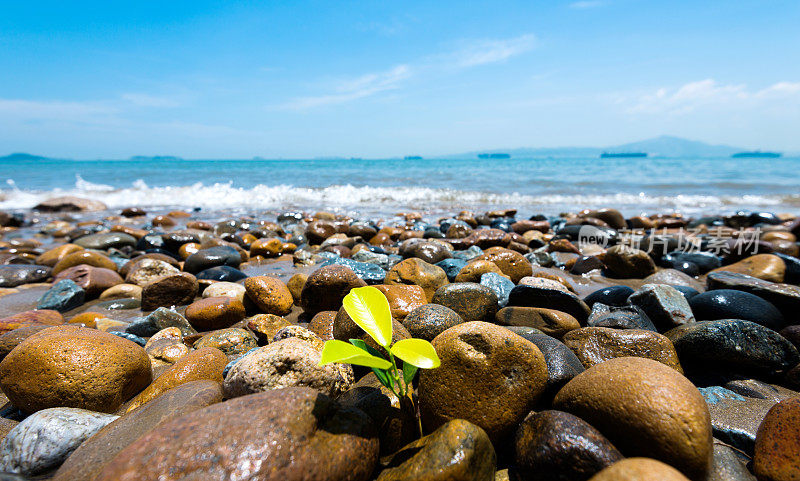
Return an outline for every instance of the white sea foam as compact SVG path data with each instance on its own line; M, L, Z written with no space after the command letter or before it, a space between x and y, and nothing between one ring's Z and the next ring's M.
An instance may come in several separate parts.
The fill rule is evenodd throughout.
M544 194L500 193L419 187L378 187L343 185L334 185L322 188L297 187L290 185L257 185L251 188L235 187L232 182L178 186L150 187L141 179L134 181L130 187L117 189L112 186L88 182L78 176L74 188L40 191L19 189L11 178L7 182L9 188L0 190L0 209L26 209L52 197L69 195L100 200L112 208L133 206L154 207L173 207L213 209L279 209L294 208L356 210L372 212L399 209L425 209L439 211L456 211L467 208L512 207L531 211L554 212L589 207L612 206L628 212L636 212L676 210L688 213L713 212L735 208L763 208L794 211L800 206L800 196L768 195L679 195L670 196L625 193L609 194Z

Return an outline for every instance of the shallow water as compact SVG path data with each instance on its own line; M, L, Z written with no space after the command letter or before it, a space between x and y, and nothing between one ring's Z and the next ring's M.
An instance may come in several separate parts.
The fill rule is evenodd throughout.
M231 209L243 211L292 209L331 210L344 213L387 214L410 209L447 214L464 209L518 208L521 214L553 214L590 207L613 206L630 215L674 210L689 214L718 213L742 209L800 213L800 158L748 159L649 158L645 159L552 158L494 160L464 159L381 160L343 159L310 160L72 161L0 161L0 209L25 209L53 195L74 195L102 200L112 208L129 206L199 208L207 210Z

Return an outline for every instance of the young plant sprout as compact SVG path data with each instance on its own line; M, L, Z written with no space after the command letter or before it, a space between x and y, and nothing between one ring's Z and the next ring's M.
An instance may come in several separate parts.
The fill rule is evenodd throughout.
M356 324L368 334L385 352L370 347L362 339L350 339L349 343L338 340L330 340L325 343L319 365L325 365L331 363L347 363L371 368L380 382L394 393L401 402L401 406L412 411L417 420L421 437L422 431L419 414L413 399L412 381L419 368L430 369L439 367L441 362L434 348L428 341L421 339L404 339L392 344L393 327L389 303L381 291L374 287L353 288L343 299L343 307ZM398 366L398 359L403 361L401 370Z

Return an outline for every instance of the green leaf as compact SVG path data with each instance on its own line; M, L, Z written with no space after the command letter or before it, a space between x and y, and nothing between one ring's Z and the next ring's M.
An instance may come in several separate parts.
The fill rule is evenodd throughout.
M343 298L343 305L346 311L356 324L360 327L380 345L388 349L392 339L392 321L389 303L385 296L375 287L368 286L353 289Z
M441 362L433 346L426 340L413 338L409 339L400 340L391 347L390 351L393 355L407 363L409 363L420 368L427 369L436 368L440 366Z
M384 358L385 360L385 355L376 349L373 348L366 344L366 342L360 339L349 339L349 342L355 346L360 348L377 357Z
M390 389L393 389L393 383L389 374L387 370L372 368L372 370L375 374L378 379L381 383L381 384Z
M372 369L381 384L390 389L392 389L393 384L390 378L387 370L375 368L373 367ZM375 349L369 346L362 339L349 339L349 342L355 346L365 350L376 357L383 358L383 355Z
M324 345L319 365L321 366L332 363L344 363L382 369L387 369L391 367L391 363L384 359L371 355L366 351L343 341L335 340L329 340Z
M403 374L406 385L410 384L419 368L407 362L404 362L403 367Z

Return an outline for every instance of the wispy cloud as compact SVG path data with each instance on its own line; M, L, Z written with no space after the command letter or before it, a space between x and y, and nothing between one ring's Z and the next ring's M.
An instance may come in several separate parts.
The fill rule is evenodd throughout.
M487 39L464 42L457 48L445 53L424 58L412 64L405 63L397 65L386 71L368 73L354 78L336 81L328 87L329 93L318 95L297 97L272 109L301 111L318 107L341 104L368 97L384 92L401 88L404 82L421 73L454 69L464 69L502 62L531 50L536 47L536 38L532 33L508 39Z
M125 101L136 106L144 107L163 108L169 108L178 107L182 104L175 99L168 97L158 96L142 93L125 93L120 97Z
M374 95L378 93L399 88L400 83L411 76L411 68L405 63L394 67L387 71L366 74L352 79L340 80L337 84L333 93L324 95L299 97L279 107L288 110L301 110L328 105L340 104Z
M605 2L598 0L586 0L582 1L576 1L569 4L569 7L573 9L589 9L599 7L605 5Z
M536 47L536 36L532 34L526 34L520 36L508 39L491 39L474 41L457 50L450 54L445 55L445 58L449 58L452 64L457 67L465 68L500 62L527 52Z
M721 84L713 79L707 79L688 83L676 88L661 88L652 93L641 95L635 98L632 106L628 109L628 113L663 113L672 115L689 113L703 107L728 108L733 108L771 101L800 100L800 82L779 82L759 90L753 90L742 84ZM622 102L629 101L623 97Z
M116 113L118 109L100 102L52 101L41 101L18 99L0 99L0 115L23 121L40 120L83 120Z

